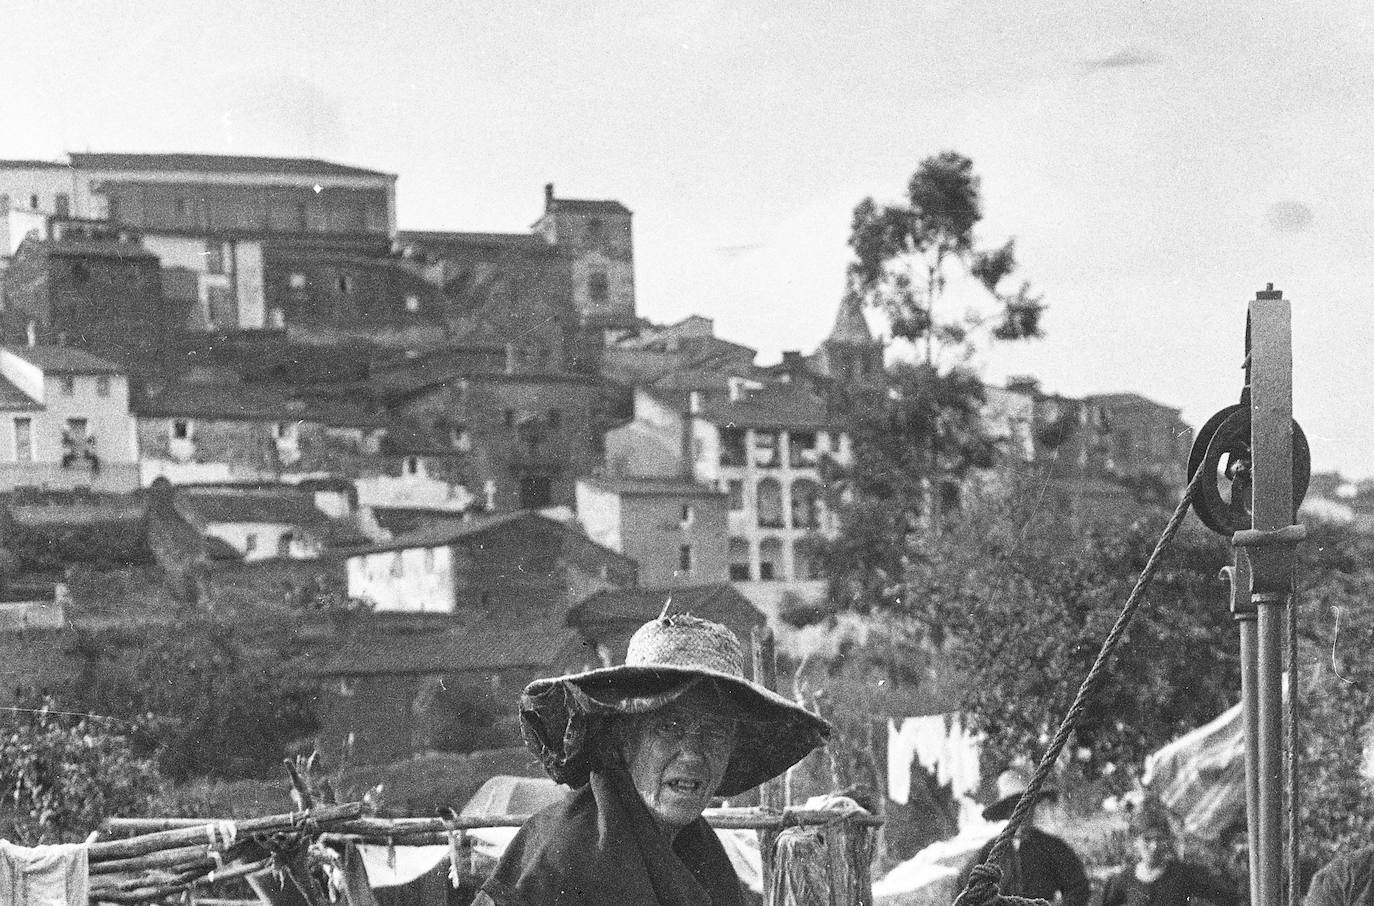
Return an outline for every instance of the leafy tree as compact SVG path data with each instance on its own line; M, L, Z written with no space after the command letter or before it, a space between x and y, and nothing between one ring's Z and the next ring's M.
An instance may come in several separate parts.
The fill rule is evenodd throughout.
M863 200L854 211L850 241L856 257L849 267L849 293L885 311L895 336L924 346L924 362L935 365L937 347L961 350L966 358L975 332L990 325L989 315L970 311L955 319L939 310L949 282L949 267L956 263L994 299L1000 319L990 331L1000 341L1039 337L1043 302L1024 281L1013 293L1003 293L998 286L1016 270L1014 239L994 248L978 248L975 230L983 217L980 178L974 174L971 159L947 150L921 161L908 183L906 201L895 205L879 205L871 197Z
M138 754L133 735L146 728L141 722L131 723L91 714L63 711L52 698L43 698L0 713L0 836L27 845L80 841L109 816L136 816L160 791L163 785L154 763Z
M137 736L143 751L154 752L164 774L178 781L197 776L231 779L275 774L290 743L316 730L313 681L299 673L302 646L289 620L263 612L256 622L202 615L188 615L176 623L141 629L136 638L114 634L86 638L79 650L87 656L80 688L89 708L123 717L152 714L158 718L156 732Z

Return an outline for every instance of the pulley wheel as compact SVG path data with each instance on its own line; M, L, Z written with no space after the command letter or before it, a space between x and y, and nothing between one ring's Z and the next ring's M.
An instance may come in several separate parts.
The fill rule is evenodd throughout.
M1198 432L1189 454L1188 479L1190 483L1200 468L1206 476L1195 493L1193 507L1202 522L1214 532L1229 537L1236 532L1253 528L1252 489L1251 413L1248 405L1238 404L1226 408L1213 415ZM1310 450L1302 428L1293 421L1292 480L1294 514L1305 496L1310 478Z

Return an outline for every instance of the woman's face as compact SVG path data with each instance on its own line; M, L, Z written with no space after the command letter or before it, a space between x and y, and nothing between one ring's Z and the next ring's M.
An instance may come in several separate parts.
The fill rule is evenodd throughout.
M663 709L640 716L633 725L624 754L628 770L636 790L659 822L672 831L680 830L700 816L720 786L735 744L735 721L709 714L692 707L694 695L690 692Z
M1173 855L1173 843L1172 836L1163 830L1152 828L1137 837L1135 843L1138 858L1141 863L1150 868L1158 868L1164 866Z

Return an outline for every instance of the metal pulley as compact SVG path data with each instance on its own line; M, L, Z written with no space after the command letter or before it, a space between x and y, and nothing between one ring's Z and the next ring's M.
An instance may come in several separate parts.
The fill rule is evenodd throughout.
M1200 468L1208 476L1200 484L1193 501L1194 511L1208 528L1228 538L1238 531L1252 529L1252 488L1251 413L1248 404L1236 404L1223 409L1212 416L1198 432L1189 454L1187 478L1190 482ZM1304 432L1294 420L1292 434L1292 472L1293 508L1295 513L1305 495L1310 479L1310 451Z

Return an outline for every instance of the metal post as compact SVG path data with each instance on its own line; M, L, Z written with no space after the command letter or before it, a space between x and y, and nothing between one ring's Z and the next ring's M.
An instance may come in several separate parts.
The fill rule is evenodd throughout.
M1222 574L1230 580L1231 601L1230 608L1238 628L1241 678L1241 696L1245 745L1244 754L1247 830L1248 845L1247 849L1249 886L1251 906L1259 906L1259 859L1258 714L1256 689L1257 665L1257 635L1256 610L1250 596L1251 580L1248 558L1237 552L1232 566L1223 569Z
M1255 534L1274 532L1290 527L1293 517L1291 306L1272 286L1250 302L1251 449L1253 458L1252 523ZM1244 549L1251 562L1253 599L1258 615L1256 683L1258 744L1258 877L1256 906L1282 906L1282 817L1283 780L1282 683L1285 612L1291 569L1281 574L1274 557L1262 557L1258 550Z

